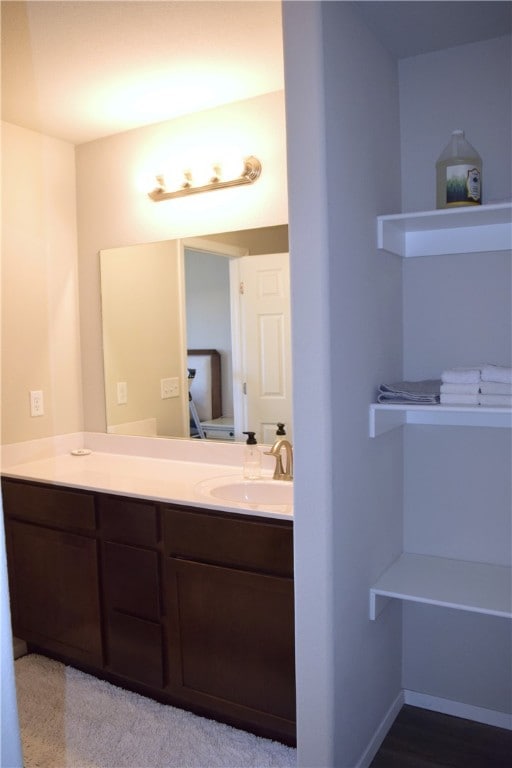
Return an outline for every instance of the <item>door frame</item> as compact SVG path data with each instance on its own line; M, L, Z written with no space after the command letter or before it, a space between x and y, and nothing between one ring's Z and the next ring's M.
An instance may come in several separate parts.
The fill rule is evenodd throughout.
M231 332L231 348L233 409L235 440L241 440L244 418L245 402L242 389L243 385L243 373L245 369L243 362L242 346L241 319L239 296L239 278L238 259L245 256L249 255L249 249L199 237L192 237L179 240L179 258L181 265L181 294L183 298L181 305L181 338L183 352L181 364L183 378L187 370L186 306L185 297L185 248L223 256L229 259L229 281ZM184 419L187 424L189 407L188 400L184 404Z

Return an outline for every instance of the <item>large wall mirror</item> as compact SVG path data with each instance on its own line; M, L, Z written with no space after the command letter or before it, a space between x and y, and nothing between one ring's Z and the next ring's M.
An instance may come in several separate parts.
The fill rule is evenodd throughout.
M292 436L291 401L290 285L289 280L288 226L276 226L102 250L100 256L103 347L107 429L109 433L197 439L245 440L243 431L254 430L259 442L273 443L278 422L284 423L287 435Z

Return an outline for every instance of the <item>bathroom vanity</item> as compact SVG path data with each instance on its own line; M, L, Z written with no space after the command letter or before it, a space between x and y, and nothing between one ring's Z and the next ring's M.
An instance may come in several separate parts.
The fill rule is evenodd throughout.
M91 489L19 476L3 476L2 484L13 628L14 634L27 642L29 649L48 655L137 692L292 745L295 741L294 603L293 592L293 525L290 515L224 509L204 504L179 503L148 495L144 497L100 490L99 474L90 471Z

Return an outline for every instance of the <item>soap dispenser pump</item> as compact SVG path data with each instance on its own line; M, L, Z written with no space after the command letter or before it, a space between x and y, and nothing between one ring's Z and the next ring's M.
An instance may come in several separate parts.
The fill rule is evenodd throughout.
M251 479L249 480L259 479L261 475L261 454L257 446L257 441L255 438L255 432L248 431L242 433L248 436L244 452L244 460L243 471L244 479Z

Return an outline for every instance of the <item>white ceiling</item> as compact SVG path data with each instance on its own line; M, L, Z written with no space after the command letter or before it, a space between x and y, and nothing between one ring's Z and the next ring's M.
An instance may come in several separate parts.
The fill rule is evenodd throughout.
M280 0L39 0L32 2L2 1L2 119L78 144L122 131L284 88L281 6ZM380 39L398 58L511 33L511 2L355 2Z
M59 0L29 2L2 2L2 113L3 119L77 144L139 126L158 122L223 104L283 89L284 85L282 46L281 6L279 2L241 2L130 0Z

